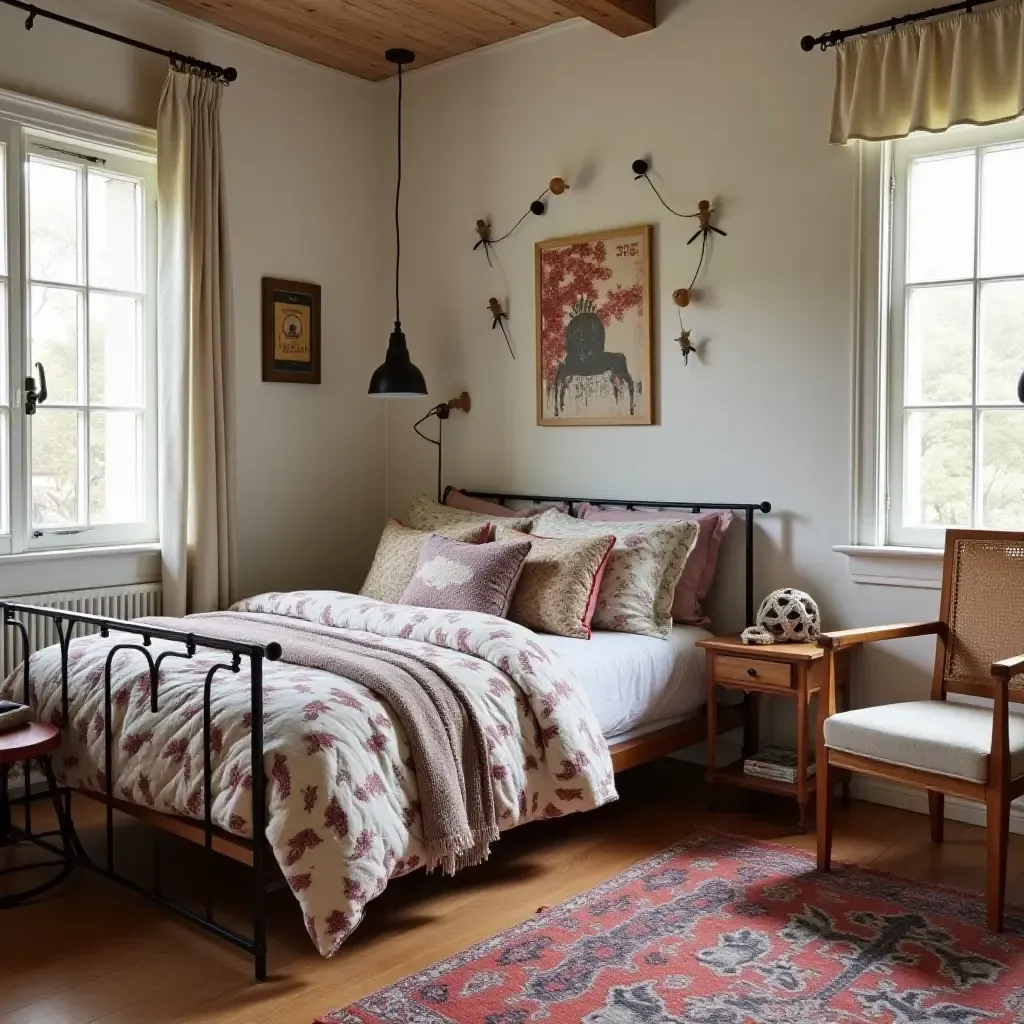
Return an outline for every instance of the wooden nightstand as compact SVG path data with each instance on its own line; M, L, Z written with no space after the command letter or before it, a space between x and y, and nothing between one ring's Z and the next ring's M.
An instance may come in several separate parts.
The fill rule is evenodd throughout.
M827 668L824 650L812 644L745 645L736 634L698 641L696 645L706 650L707 708L707 781L712 788L718 782L795 798L799 808L799 830L805 833L807 806L816 788L816 777L807 778L807 767L815 757L814 717L810 713L811 698L822 688ZM739 690L746 694L746 710L742 756L750 756L758 751L758 697L763 694L796 698L796 750L798 762L798 778L794 784L745 775L741 760L723 769L716 768L717 712L717 688ZM834 651L837 692L845 705L849 706L849 663L848 650ZM848 800L849 780L841 777L844 802Z

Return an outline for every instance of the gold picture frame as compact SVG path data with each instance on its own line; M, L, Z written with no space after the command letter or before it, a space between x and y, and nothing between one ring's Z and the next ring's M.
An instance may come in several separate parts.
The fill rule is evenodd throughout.
M650 425L654 423L652 298L651 293L652 225L640 225L536 242L535 251L537 423L542 426L573 426Z

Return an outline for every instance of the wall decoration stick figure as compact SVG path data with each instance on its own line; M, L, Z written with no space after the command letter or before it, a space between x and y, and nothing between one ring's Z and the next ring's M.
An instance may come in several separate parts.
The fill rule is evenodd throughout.
M483 246L489 266L493 266L490 253L491 241L491 226L490 222L479 218L476 222L476 231L479 236L479 240L473 247L474 251Z
M701 200L698 204L698 212L695 216L699 219L699 229L688 241L688 245L692 243L699 235L704 234L705 241L709 233L713 231L723 237L727 237L727 233L715 226L711 224L711 216L716 212L708 200Z
M493 266L490 253L492 247L508 238L522 223L529 215L542 216L546 213L545 197L549 195L560 196L570 189L569 184L559 176L551 179L548 186L512 227L509 231L497 238L491 238L491 223L483 220L476 220L476 230L481 239L474 245L474 251L483 246L489 265Z
M516 359L505 324L509 318L496 296L489 299L488 308L492 315L492 330L500 326L508 347L513 359Z

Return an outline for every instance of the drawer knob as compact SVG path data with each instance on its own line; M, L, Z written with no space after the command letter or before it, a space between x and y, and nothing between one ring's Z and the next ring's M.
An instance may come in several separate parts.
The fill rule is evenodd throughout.
M749 677L756 677L757 673L756 668L751 667L746 670Z

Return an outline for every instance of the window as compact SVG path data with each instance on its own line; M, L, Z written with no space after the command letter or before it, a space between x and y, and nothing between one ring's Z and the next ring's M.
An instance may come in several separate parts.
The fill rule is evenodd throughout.
M0 96L0 179L6 182L6 204L0 189L0 545L0 553L156 541L155 302L156 189L154 156L97 139L95 130L80 138L34 122L4 115ZM28 377L33 379L40 398L32 413Z
M882 468L884 541L891 545L941 547L946 526L1024 530L1024 407L1016 398L1017 381L1024 368L1024 124L987 128L962 128L938 136L912 137L887 147L885 165L890 173L890 205L882 234L883 276L888 252L888 281L883 283L883 356L879 365L888 368L880 398L880 464Z

